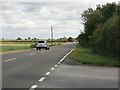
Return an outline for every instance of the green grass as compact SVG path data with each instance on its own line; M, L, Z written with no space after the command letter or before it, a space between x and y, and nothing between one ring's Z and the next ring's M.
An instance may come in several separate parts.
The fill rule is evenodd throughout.
M1 48L0 46L0 51L5 52L11 51L20 50L30 49L30 47L28 46L2 46Z
M106 56L102 56L97 54L92 53L92 51L90 49L82 47L83 46L77 45L76 46L75 50L71 53L70 58L75 60L83 64L100 65L98 66L113 66L117 67L120 66L120 62L118 62L118 58Z
M53 46L55 46L63 44L63 42L53 42ZM49 46L51 47L52 46L52 42L49 42Z
M0 44L0 53L5 52L14 51L19 50L23 50L30 49L31 44L36 44L32 42L4 42ZM64 42L55 42L53 43L54 45L52 46L60 45ZM49 44L50 48L52 45L51 41Z

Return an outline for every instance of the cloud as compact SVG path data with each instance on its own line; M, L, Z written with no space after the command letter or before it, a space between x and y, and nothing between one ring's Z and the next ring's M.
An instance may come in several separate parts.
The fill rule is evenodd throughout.
M3 3L2 8L0 11L2 10L3 19L2 21L3 31L2 29L3 37L8 38L13 38L13 39L19 36L23 37L24 38L29 36L41 38L49 38L50 36L50 27L53 26L54 32L54 37L56 38L64 36L68 37L70 36L77 37L77 34L78 36L80 30L83 30L83 27L81 19L81 15L83 12L85 10L90 7L95 7L99 2L102 3L109 2L108 0L106 1L104 0L103 2L94 0L92 2L87 0L82 1L84 2L76 3L64 2L60 3L56 2L37 2L39 3L34 2L28 3L30 2L14 3ZM110 2L114 1L115 0L110 0Z

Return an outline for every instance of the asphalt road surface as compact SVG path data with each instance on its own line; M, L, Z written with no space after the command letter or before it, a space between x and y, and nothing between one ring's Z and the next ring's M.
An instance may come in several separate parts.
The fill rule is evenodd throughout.
M37 88L117 88L118 86L118 68L108 67L103 67L89 66L83 65L79 63L73 61L68 58L67 55L72 51L75 46L75 44L65 44L59 46L51 47L50 50L34 50L23 52L16 53L10 54L6 54L2 56L2 84L3 88L27 88L24 90L34 90L35 88L39 89Z
M73 44L67 44L59 46L51 47L50 50L36 50L24 52L22 52L11 54L7 54L2 56L2 83L3 88L31 88L32 85L37 84L39 79L43 76L44 76L46 72L47 72L63 58L63 56L67 54L70 50L74 48L75 45Z
M68 88L68 89L69 90L69 88L73 88L72 90L74 90L74 88L88 88L88 89L91 88L107 88L105 89L99 89L102 90L115 90L115 88L118 89L118 68L113 67L109 67L93 66L83 65L68 58L66 58L63 63L62 63L53 71L51 73L46 79L45 81L39 83L37 88L65 88L65 90ZM93 90L94 90L94 89L90 89ZM83 89L79 89L81 90ZM111 88L113 89L110 89ZM96 90L98 89L95 89Z

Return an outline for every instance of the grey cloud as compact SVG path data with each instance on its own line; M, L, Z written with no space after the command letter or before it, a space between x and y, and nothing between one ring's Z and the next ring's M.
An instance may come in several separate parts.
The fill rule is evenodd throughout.
M80 24L82 23L81 19L81 15L85 9L86 10L88 7L92 7L97 6L93 3L89 4L88 2L86 3L69 3L61 2L63 3L51 2L34 2L28 3L23 2L25 3L3 3L3 10L2 8L3 14L3 21L4 25L3 30L3 36L11 38L16 37L19 35L23 36L24 37L29 35L32 36L36 36L42 38L48 38L49 36L50 26L53 26L55 31L55 37L68 36L77 36L79 32L80 29L83 29L83 26ZM13 32L12 34L10 33ZM13 33L13 37L12 35Z

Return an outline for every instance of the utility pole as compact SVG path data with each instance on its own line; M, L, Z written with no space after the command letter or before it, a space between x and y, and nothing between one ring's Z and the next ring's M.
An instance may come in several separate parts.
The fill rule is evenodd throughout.
M53 47L53 27L51 27L51 33L52 45Z

